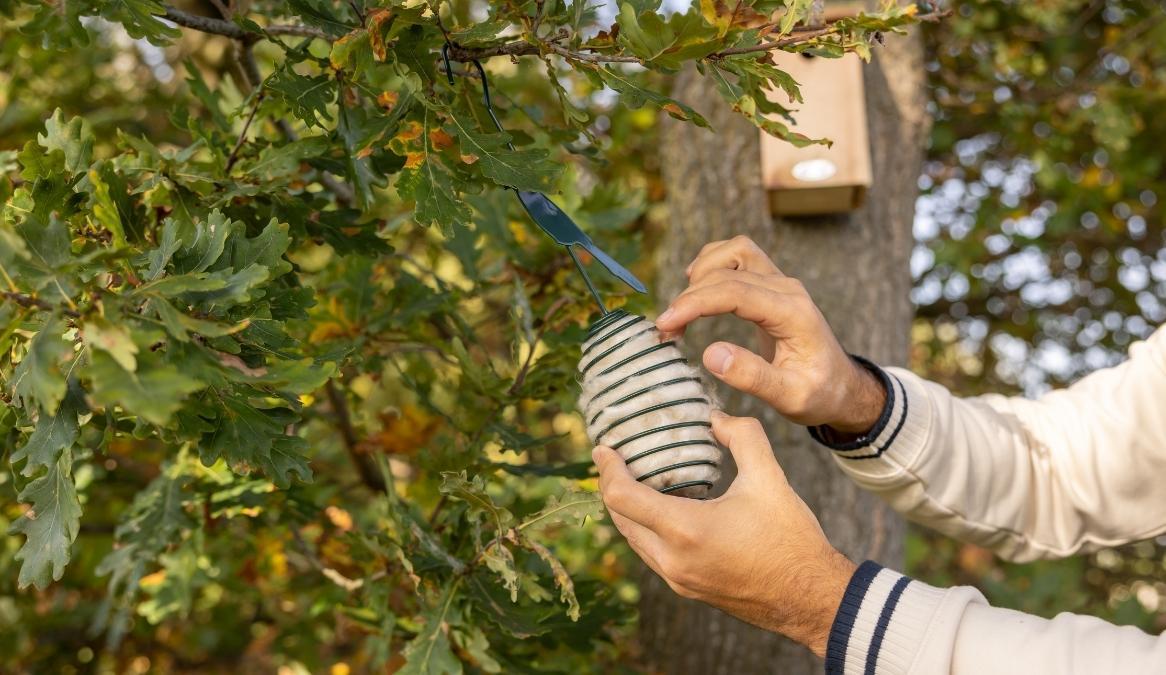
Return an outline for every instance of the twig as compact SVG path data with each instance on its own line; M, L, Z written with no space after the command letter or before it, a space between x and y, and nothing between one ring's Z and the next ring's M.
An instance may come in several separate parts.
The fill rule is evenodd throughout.
M236 143L228 156L226 164L226 173L229 173L238 159L238 154L246 139L246 135L257 113L259 107L264 97L264 92L260 90L257 93L250 113L240 133Z
M799 31L795 30L796 35L752 46L732 48L713 53L708 58L715 59L730 56L771 51L786 47L810 42L824 36L837 33L842 30L835 24L831 24L817 29ZM917 16L916 20L922 22L934 22L951 14L950 10L943 10Z
M559 55L573 60L597 63L614 62L637 63L644 63L639 57L622 55L591 54L569 50L557 44L551 43L545 43L547 48L551 51Z
M719 58L729 56L770 51L797 44L808 42L823 36L837 32L837 28L832 26L800 33L795 36L751 46L726 49L712 54L709 58Z
M536 12L530 27L530 33L537 36L537 32L543 19L546 7L545 4L545 0L536 0Z
M320 182L327 188L332 191L338 200L346 205L352 205L355 199L355 195L353 189L347 184L342 182L326 172L320 171Z
M82 315L78 311L65 307L59 307L40 299L30 295L18 292L4 291L0 291L0 295L26 308L32 309L33 308L45 311L59 311L68 316L74 318L78 318Z
M165 7L163 17L181 26L208 33L220 35L237 40L256 40L259 36L244 29L230 21L192 14L172 7ZM264 27L263 30L270 35L291 35L317 38L327 40L332 38L322 30L314 27L292 24L279 24Z
M544 314L538 331L535 336L534 340L531 344L527 355L511 386L508 390L508 394L513 396L523 384L531 366L538 342L549 328L550 322L554 315L560 309L568 302L568 298L562 297L555 301Z
M644 63L643 59L632 55L592 53L571 50L561 46L554 40L541 40L531 37L531 41L518 40L488 47L468 48L453 44L448 52L452 61L465 62L501 56L513 57L542 54L550 52L572 60L594 63ZM842 31L836 24L828 24L824 28L795 27L789 37L746 47L731 48L710 54L707 58L713 59L744 54L765 52L810 42L821 37ZM248 42L259 39L258 35L248 32L232 22L190 14L173 8L166 8L164 16L179 25ZM268 35L299 35L328 40L332 37L317 28L299 25L277 25L263 28ZM916 16L916 21L933 22L950 15L950 9Z
M352 424L349 410L343 393L336 386L334 380L329 380L324 387L335 417L335 422L345 448L357 470L363 484L370 489L377 491L385 491L386 485L382 479L368 462L358 448L359 440Z
M171 7L166 7L163 16L178 25L208 33L222 35L234 39L244 39L251 35L239 26L229 21L191 14Z
M252 42L241 38L236 44L238 51L238 59L248 86L253 91L258 89L262 83L262 78L254 55Z
M286 35L310 37L331 41L331 36L323 30L309 26L285 24L281 25L277 24L263 27L263 30L270 35Z

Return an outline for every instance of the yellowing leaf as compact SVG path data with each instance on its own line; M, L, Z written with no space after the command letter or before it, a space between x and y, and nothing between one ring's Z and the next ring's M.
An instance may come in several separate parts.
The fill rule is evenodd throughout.
M422 165L425 160L425 153L417 151L419 152L409 152L405 154L406 160L404 168L409 169L414 169Z
M386 111L392 110L399 100L399 94L394 91L385 91L378 95L376 100L378 105L382 107Z
M350 513L344 509L334 505L331 505L325 508L325 514L333 525L343 531L350 531L353 526L353 519Z
M393 141L407 142L419 138L422 134L423 128L421 123L415 120L410 120L402 125L401 130L394 136Z
M360 446L363 451L410 455L425 447L441 426L441 420L416 406L407 404L401 407L400 412L394 412L381 416L382 426L381 431L364 440Z
M429 131L429 137L430 143L434 150L439 151L452 146L454 142L453 138L442 129L436 128Z
M376 8L369 10L365 21L368 29L373 54L377 61L386 61L388 54L388 47L386 43L384 34L393 17L393 11L385 8Z

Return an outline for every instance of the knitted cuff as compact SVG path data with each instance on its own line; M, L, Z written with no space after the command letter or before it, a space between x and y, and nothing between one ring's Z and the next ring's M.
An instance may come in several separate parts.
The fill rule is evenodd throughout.
M825 667L827 675L864 675L875 673L895 674L908 672L927 633L927 629L944 597L943 591L921 583L867 560L854 573L835 618L828 641Z
M852 355L852 359L873 374L883 387L886 393L886 402L875 424L868 432L853 440L839 441L835 430L827 425L821 425L807 428L813 440L833 450L840 456L847 459L869 459L877 457L895 440L907 416L908 403L903 384L897 377L864 358Z

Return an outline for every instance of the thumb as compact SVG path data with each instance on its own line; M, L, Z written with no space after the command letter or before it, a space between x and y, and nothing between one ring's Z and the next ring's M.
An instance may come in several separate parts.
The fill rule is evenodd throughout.
M738 475L750 481L769 476L776 476L784 481L784 474L774 456L771 445L760 422L756 418L730 416L715 410L711 417L713 433L718 441L729 449L738 468Z
M709 346L703 354L703 362L706 368L717 377L733 388L758 397L774 405L779 387L774 366L760 356L746 349L727 342L716 342Z

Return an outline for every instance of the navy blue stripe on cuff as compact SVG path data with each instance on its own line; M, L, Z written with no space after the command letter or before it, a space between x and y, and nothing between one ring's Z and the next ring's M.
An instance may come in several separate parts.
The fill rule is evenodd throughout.
M875 675L878 657L885 634L893 614L902 594L911 580L908 576L904 576L896 581L882 609L869 647L864 671L864 675Z
M827 425L819 425L808 428L810 435L818 442L834 450L845 451L861 449L870 446L878 437L890 422L893 413L896 395L891 376L878 366L865 358L850 354L851 359L873 374L880 383L886 393L886 399L882 410L873 427L863 435L853 440L842 442L833 441L835 431Z
M844 455L845 459L852 460L874 459L881 456L892 444L903 427L909 411L909 400L906 394L905 387L900 379L892 376L893 383L898 384L901 397L902 397L902 410L895 427L885 442L880 446L876 446L873 453L862 455Z
M844 675L846 652L852 629L861 607L862 602L874 578L883 568L875 562L867 560L857 568L849 582L833 622L828 640L825 663L825 671L827 675Z

